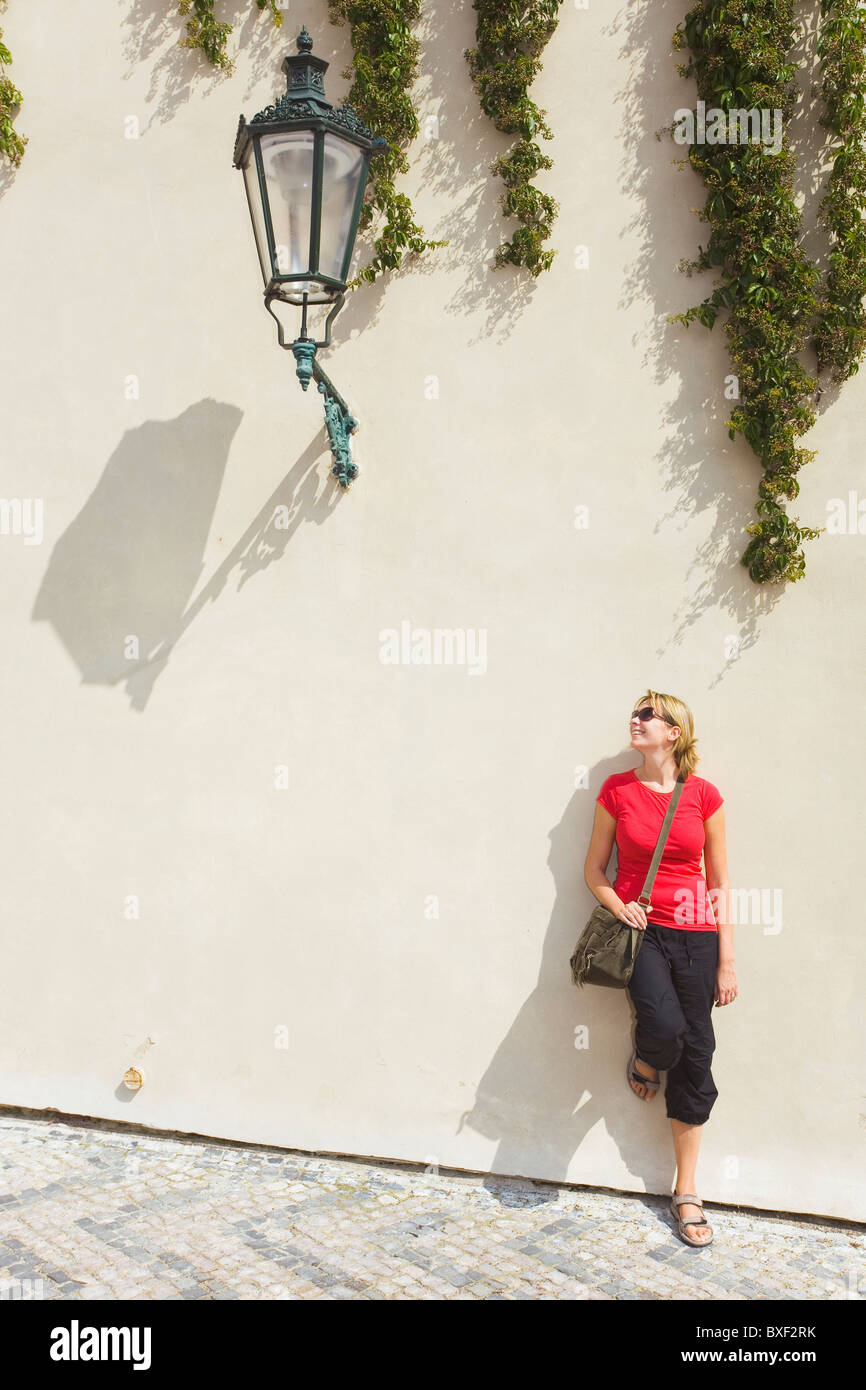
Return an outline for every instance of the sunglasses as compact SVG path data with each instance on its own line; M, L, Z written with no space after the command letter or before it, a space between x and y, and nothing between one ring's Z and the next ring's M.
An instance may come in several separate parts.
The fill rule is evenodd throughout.
M677 722L667 715L657 715L650 705L637 710L634 710L630 717L632 719L636 717L643 722L648 722L655 718L661 718L669 724L675 726Z

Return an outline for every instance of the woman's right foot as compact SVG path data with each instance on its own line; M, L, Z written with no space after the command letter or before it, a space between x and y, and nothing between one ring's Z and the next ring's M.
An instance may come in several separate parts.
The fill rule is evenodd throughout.
M645 1076L651 1081L657 1081L659 1077L658 1070L636 1058L633 1067L635 1072ZM650 1100L655 1096L656 1091L640 1084L630 1078L630 1084L635 1093L644 1098L648 1096Z

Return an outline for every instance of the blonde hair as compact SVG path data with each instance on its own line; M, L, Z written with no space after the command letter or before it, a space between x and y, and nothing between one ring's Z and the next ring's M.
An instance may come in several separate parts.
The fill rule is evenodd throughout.
M694 772L699 759L695 750L698 741L694 735L694 720L688 705L670 694L649 690L631 707L636 710L649 701L657 715L668 716L669 720L680 728L680 734L673 748L674 757L679 771L686 779Z

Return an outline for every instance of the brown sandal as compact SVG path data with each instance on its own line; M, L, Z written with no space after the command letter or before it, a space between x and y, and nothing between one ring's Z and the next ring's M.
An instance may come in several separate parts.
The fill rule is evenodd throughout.
M638 1083L647 1087L649 1093L653 1094L658 1091L661 1083L659 1078L654 1081L638 1073L635 1068L636 1056L636 1049L633 1049L629 1062L627 1070L627 1076L629 1083L633 1080ZM646 1101L651 1097L648 1095L642 1097L630 1087L633 1094Z
M705 1248L713 1243L713 1236L708 1240L699 1240L687 1235L685 1227L690 1226L709 1226L709 1223L703 1214L703 1207L699 1198L694 1194L673 1194L671 1204L671 1210L678 1224L678 1233L682 1240L689 1245L696 1248ZM701 1219L685 1219L680 1216L678 1207L686 1203L697 1205L701 1211Z

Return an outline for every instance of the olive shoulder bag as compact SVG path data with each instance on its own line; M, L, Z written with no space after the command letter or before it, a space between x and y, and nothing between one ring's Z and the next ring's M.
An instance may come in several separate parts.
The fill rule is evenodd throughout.
M635 961L642 942L643 930L620 920L608 909L599 903L594 910L578 941L570 960L573 983L580 988L586 983L615 988L625 988L630 981ZM685 778L681 774L670 798L649 869L638 901L645 911L650 904L650 895Z

